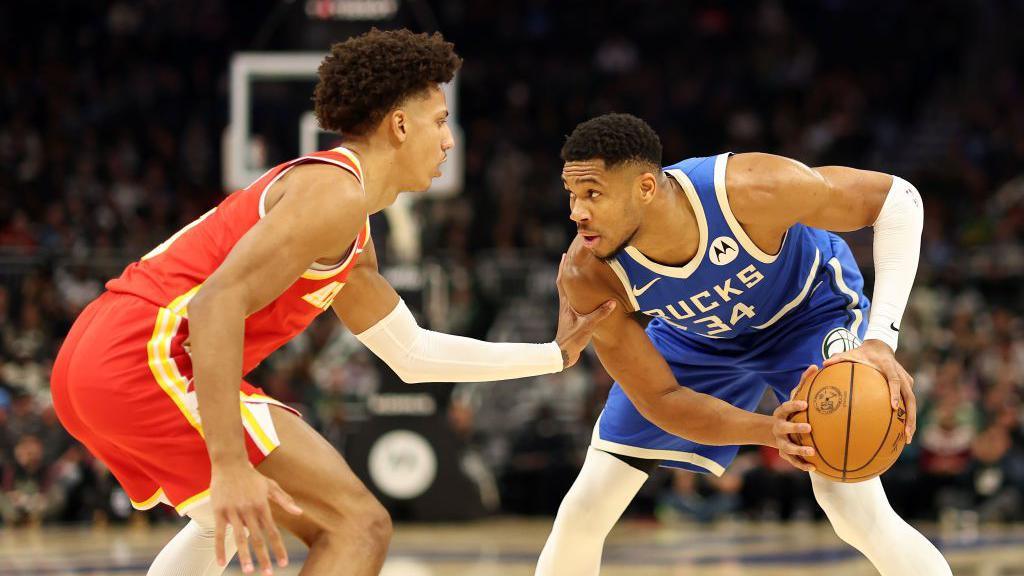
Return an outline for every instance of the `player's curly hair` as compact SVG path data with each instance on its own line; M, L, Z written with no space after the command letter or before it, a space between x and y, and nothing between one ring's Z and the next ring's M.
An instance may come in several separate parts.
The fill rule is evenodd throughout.
M633 115L621 113L609 113L588 120L578 125L567 139L561 150L561 156L564 162L603 159L607 168L611 168L627 162L638 162L660 167L662 159L662 145L660 139L653 129L643 120Z
M454 51L454 45L444 40L440 33L428 34L417 34L405 29L384 31L374 28L369 32L332 45L330 51L318 69L319 80L314 93L315 113L322 129L347 135L362 136L372 130L388 112L407 98L438 84L449 82L463 62Z

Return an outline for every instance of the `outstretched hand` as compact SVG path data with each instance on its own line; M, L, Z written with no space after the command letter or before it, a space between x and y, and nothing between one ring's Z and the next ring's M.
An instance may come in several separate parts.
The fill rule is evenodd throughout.
M577 362L582 351L589 343L598 323L605 319L616 308L616 302L612 300L607 301L593 311L587 314L581 314L575 311L569 303L564 285L563 274L566 258L564 253L560 262L556 283L559 300L559 318L555 341L561 350L563 359L563 368L568 368Z

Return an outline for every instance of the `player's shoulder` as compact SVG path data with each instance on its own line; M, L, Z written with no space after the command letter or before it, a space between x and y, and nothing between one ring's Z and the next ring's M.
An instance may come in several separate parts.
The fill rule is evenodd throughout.
M362 186L354 174L340 167L324 162L307 162L295 166L269 189L266 203L268 212L286 195L293 199L301 202L322 205L328 213L332 207L343 208L348 211L366 212L365 195Z
M803 183L815 176L807 166L791 158L767 153L752 152L732 155L728 159L724 178L730 207L736 218L743 224L763 227L777 222L787 228L790 223L789 213L805 201L798 193Z
M354 172L332 163L311 161L298 164L291 169L287 177L290 182L300 185L333 188L362 196L362 186Z
M621 306L628 301L621 283L609 265L597 257L583 245L582 240L577 236L569 247L561 273L561 279L573 308L580 312L588 312L612 298L619 300Z
M768 153L756 152L732 154L727 159L725 174L725 181L730 193L748 193L754 195L765 193L778 189L780 184L798 177L805 177L809 169L799 161L783 156Z

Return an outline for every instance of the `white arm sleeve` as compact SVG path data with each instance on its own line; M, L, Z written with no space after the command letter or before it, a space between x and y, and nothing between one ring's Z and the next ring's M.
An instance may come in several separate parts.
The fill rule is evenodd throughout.
M513 379L557 372L563 370L563 360L561 351L555 342L544 344L510 343L493 343L426 330L420 327L404 302L400 300L395 309L380 321L356 337L394 371L405 383L434 382L468 382Z
M923 203L917 189L907 181L894 176L892 185L874 226L873 255L875 267L875 283L865 339L880 339L896 351L900 322L908 301L918 266L923 225Z

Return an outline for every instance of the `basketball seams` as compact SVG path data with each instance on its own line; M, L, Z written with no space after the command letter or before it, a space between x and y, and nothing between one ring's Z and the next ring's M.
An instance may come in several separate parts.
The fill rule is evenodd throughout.
M850 376L848 402L848 415L846 423L845 444L843 459L842 480L846 482L848 469L847 471L850 440L850 435L852 427L852 410L854 398L855 363L850 363Z
M874 462L882 448L885 447L888 442L890 432L892 428L892 422L896 412L891 412L885 433L882 437L882 439L875 451L863 466L846 471L851 472L856 472L864 469Z

